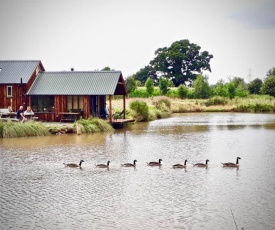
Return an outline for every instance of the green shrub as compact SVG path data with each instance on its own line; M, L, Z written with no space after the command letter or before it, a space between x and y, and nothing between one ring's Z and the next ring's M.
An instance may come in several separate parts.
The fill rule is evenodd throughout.
M130 109L134 111L134 115L133 113L134 118L138 121L148 121L149 115L149 108L146 102L141 101L137 100L136 100L130 103Z
M231 82L227 84L228 94L231 100L232 99L235 97L235 93L236 89L235 91L235 86L233 82Z
M171 98L178 98L179 97L178 90L177 88L170 88L166 95L167 96Z
M194 82L194 94L195 98L200 98L204 99L209 97L210 93L210 89L208 81L208 78L205 76L201 76L203 75L199 74Z
M167 78L161 77L159 80L159 88L162 95L166 95L169 90L168 85L169 87L169 80Z
M154 83L153 79L149 78L148 77L145 83L146 89L146 90L149 96L150 94L150 97L153 93L154 89Z
M189 89L187 94L187 98L190 99L194 99L195 98L195 94L194 89Z
M178 88L178 93L179 97L183 99L183 98L187 98L188 94L188 88L185 86L181 84Z
M269 95L275 97L275 76L268 76L264 81L264 82L261 88L261 93Z

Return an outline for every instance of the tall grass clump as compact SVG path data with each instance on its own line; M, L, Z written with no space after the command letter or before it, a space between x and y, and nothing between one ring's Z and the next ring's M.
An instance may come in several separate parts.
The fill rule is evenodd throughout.
M33 136L45 136L50 135L50 132L49 132L47 127L40 122L30 121L25 123L8 121L6 122L2 122L2 124L0 124L0 132L2 129L0 136L4 138L24 137Z
M154 101L152 103L155 107L161 111L166 112L170 112L171 110L171 102L168 98L163 96L164 97L156 97Z
M148 121L149 115L149 108L147 104L143 101L135 100L130 103L130 108L133 112L133 117L134 117L136 121Z
M213 97L207 100L205 103L206 106L223 105L225 105L229 102L228 101L227 99L223 97L220 97L216 96L218 97Z
M240 112L254 112L258 113L263 112L270 112L268 113L275 111L275 110L274 106L268 104L264 104L254 103L256 104L251 103L250 104L246 104L237 106L235 110L235 111Z
M0 121L0 138L3 138L4 122L2 121Z
M93 117L90 117L90 118L86 120L87 119L81 119L75 122L74 125L74 129L76 129L76 126L79 125L81 130L81 132L86 133L90 133L105 132L112 131L114 130L112 126L109 123L102 119Z

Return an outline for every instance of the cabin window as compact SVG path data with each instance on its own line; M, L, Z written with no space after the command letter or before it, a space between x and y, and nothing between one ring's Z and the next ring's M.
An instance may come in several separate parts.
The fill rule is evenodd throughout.
M31 98L32 104L31 106L33 111L36 112L53 112L55 111L54 104L54 96L44 95L42 96L32 96Z
M83 96L79 96L72 95L68 96L67 97L67 110L70 111L75 110L79 110L77 109L83 110Z
M67 97L67 109L70 110L79 109L83 110L83 96L79 96L72 95L68 96Z
M11 86L7 86L7 97L13 97L13 87Z

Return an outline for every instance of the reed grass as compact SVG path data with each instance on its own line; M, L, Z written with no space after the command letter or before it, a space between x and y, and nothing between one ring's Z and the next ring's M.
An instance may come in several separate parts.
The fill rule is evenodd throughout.
M109 123L104 120L103 120L99 118L91 117L88 119L81 119L75 122L74 125L74 127L75 131L78 124L80 128L82 133L89 133L106 132L110 132L114 130L114 129Z
M25 123L9 121L4 121L6 122L0 122L0 137L5 138L23 137L34 136L45 136L50 135L50 132L49 132L47 127L40 122L30 121Z

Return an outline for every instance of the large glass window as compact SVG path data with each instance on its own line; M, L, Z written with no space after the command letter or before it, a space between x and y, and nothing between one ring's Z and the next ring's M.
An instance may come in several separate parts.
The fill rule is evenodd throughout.
M68 111L77 110L83 110L83 96L73 96L69 95L71 96L67 96L67 109Z
M33 111L36 112L54 112L54 96L50 96L45 95L41 96L32 96L31 98L32 104L31 106Z

